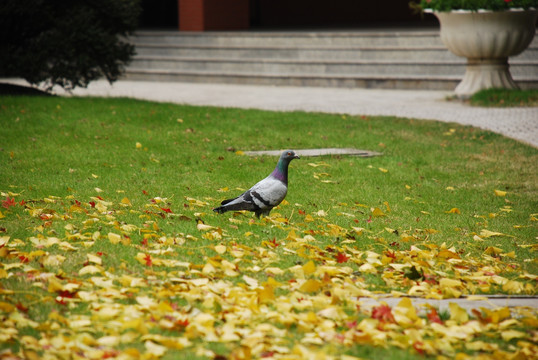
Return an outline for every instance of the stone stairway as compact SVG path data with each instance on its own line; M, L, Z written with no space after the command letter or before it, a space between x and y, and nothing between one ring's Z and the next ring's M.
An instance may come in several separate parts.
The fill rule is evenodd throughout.
M454 88L465 72L465 60L450 53L440 41L438 30L424 30L331 32L208 32L198 33L163 31L140 31L131 40L136 46L137 55L126 71L125 79L133 80L230 83L239 84L308 86L449 90ZM538 41L536 37L532 44L523 54L511 59L511 73L522 88L538 88Z

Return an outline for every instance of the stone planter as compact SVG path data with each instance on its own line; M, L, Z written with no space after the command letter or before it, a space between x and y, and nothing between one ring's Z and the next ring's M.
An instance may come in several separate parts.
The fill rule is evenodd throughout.
M508 57L518 55L526 49L532 40L536 31L535 25L538 12L533 10L488 11L470 12L472 11L433 12L440 22L440 35L443 42L451 52L458 56L467 58L466 72L462 80L455 89L456 96L467 98L479 90L490 88L518 88L509 71Z

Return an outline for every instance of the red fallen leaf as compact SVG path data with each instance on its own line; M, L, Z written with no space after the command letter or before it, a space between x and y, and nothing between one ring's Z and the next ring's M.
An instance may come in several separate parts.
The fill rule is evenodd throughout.
M305 211L300 209L298 211L300 215L305 215Z
M353 329L357 326L357 322L356 320L354 321L350 321L345 323L345 326L349 329Z
M18 257L22 263L27 263L29 262L29 258L23 255L22 255L18 256Z
M65 305L64 306L68 304L65 302L63 297L59 298L61 299L55 298L55 302L61 305Z
M354 219L353 221L358 224L359 222L359 220L358 219Z
M110 351L105 351L101 358L104 359L112 358L116 358L120 353L120 352L116 350L112 350Z
M433 285L437 285L438 283L438 281L435 275L427 274L425 274L423 275L425 280L424 281L429 284Z
M170 208L161 208L161 210L167 213L173 213Z
M344 263L348 261L349 259L349 257L344 254L339 252L336 256L335 258L336 258L337 263Z
M427 317L430 322L435 323L443 324L443 323L436 309L435 308L431 308L429 312L427 313Z
M96 254L99 256L103 256L105 254L102 252L97 252Z
M149 195L147 191L143 190L142 189L142 193L145 195Z
M9 209L9 207L17 205L16 204L14 198L12 198L6 197L6 200L2 201L2 206L7 209Z
M81 206L81 202L75 199L75 204L80 207Z
M90 201L89 204L92 208L95 208L96 204L94 201Z
M175 322L175 324L176 326L186 328L189 324L189 323L188 319L184 319L186 320L179 320Z
M23 312L26 313L28 312L28 308L25 306L20 302L19 301L16 305L16 307L18 310Z
M149 239L145 238L141 241L142 246L147 246L148 244L148 240Z
M492 321L491 317L484 316L484 314L480 311L477 309L473 309L470 311L474 314L473 315L477 317L480 322L484 324L491 323Z
M275 354L275 352L273 351L268 351L261 353L260 357L263 358L273 358Z
M150 255L148 254L146 254L146 256L144 258L146 265L147 266L152 266L152 260Z
M372 309L372 315L371 317L378 320L382 322L390 322L394 323L395 322L391 309L388 305L384 304L382 304Z
M270 243L275 247L279 246L280 244L276 242L276 238L273 238L273 239Z
M97 196L97 200L98 199L102 201L104 200L101 196Z
M419 341L415 341L413 344L413 348L420 354L422 355L424 354L423 343Z
M26 204L25 200L21 200L19 203L20 206L24 206Z
M59 290L61 291L57 291L58 295L63 298L74 298L76 292L74 292L72 293L66 290Z

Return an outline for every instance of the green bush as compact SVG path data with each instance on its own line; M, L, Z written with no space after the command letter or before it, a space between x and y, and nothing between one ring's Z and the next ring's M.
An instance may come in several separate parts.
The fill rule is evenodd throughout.
M59 85L69 90L78 86L85 87L93 80L103 77L112 82L117 79L134 54L134 47L124 38L135 30L140 11L139 0L2 0L0 6L0 77L21 77L33 84L44 83L47 89L51 89L54 85Z
M476 11L480 9L490 10L494 11L505 10L513 8L521 8L526 9L538 7L538 0L420 0L419 6L423 9L431 9L437 11L466 10Z

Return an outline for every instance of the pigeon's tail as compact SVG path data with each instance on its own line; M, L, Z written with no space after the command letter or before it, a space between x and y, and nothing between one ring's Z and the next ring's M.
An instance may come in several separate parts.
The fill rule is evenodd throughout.
M214 212L221 214L229 210L227 208L223 206L219 206L219 207L213 209Z
M232 210L234 210L234 208L230 208L230 206L226 206L226 204L227 204L236 199L236 198L232 199L228 199L221 202L221 206L218 207L213 209L213 211L220 214Z

